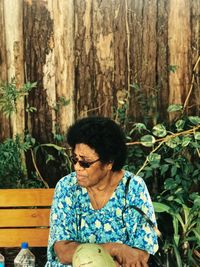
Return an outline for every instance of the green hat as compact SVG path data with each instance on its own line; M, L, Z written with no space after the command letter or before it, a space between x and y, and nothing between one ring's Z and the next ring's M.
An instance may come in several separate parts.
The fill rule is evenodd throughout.
M80 266L89 267L114 267L116 266L114 261L112 257L110 255L102 246L96 244L92 244L86 243L88 244L82 244L78 246L73 256L72 265L74 267L82 267Z

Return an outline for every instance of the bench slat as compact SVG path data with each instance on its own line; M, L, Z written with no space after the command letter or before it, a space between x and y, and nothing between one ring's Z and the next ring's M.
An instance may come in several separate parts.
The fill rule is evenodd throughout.
M3 227L32 226L49 226L49 218L50 210L48 209L0 209L0 228Z
M54 189L0 189L0 207L7 207L28 206L49 206L51 202L52 202Z
M28 242L30 247L47 247L48 241L48 239L49 229L45 228L44 229L36 228L34 229L0 229L0 247L20 247L22 242Z
M20 247L22 242L28 242L30 247L46 247L48 242L49 226L49 217L51 204L52 202L54 189L0 189L0 247Z

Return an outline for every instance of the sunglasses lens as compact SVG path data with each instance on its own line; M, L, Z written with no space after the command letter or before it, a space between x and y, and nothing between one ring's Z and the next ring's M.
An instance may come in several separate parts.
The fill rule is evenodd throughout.
M70 158L71 162L75 165L78 161L79 160L74 157L72 155Z
M79 161L80 166L84 168L89 168L90 167L90 163L82 161Z
M76 158L72 156L71 158L70 158L73 164L73 165L77 164L78 161L79 163L79 165L84 168L89 168L91 164L89 162L81 161L80 161Z

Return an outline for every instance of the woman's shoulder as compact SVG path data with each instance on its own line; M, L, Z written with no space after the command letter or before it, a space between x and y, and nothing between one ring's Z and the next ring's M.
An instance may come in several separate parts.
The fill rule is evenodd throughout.
M146 185L144 181L140 176L136 175L133 173L129 171L125 170L124 175L124 181L125 185L131 188L131 189L135 188L135 189L140 187L145 189Z
M127 170L125 170L124 173L124 179L125 181L129 180L133 183L137 183L141 184L139 183L144 183L144 181L140 176L136 175L133 173Z
M71 173L63 177L58 181L56 185L56 189L59 188L63 188L67 189L65 188L69 189L76 186L77 183L76 174L75 172L71 172Z

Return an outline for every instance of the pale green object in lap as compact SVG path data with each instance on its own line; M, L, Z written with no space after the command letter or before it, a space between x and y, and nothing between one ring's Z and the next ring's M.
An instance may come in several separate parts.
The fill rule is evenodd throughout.
M82 244L78 246L74 254L72 264L73 267L83 267L81 266L88 267L114 267L116 266L114 261L112 257L110 256L108 252L103 249L100 245L94 244Z

